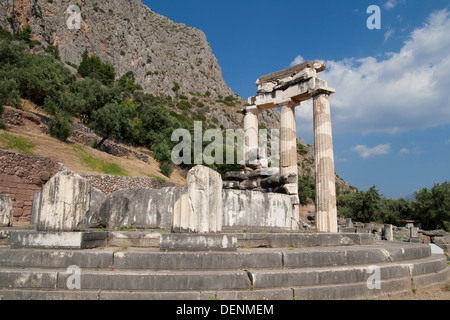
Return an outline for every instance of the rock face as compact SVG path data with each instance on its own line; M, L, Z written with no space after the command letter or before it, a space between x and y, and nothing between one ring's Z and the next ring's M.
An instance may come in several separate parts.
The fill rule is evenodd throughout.
M6 195L0 195L0 227L8 227L12 226L13 222L13 208L12 204L11 197Z
M142 229L159 227L162 228L170 229L172 225L172 220L173 210L175 203L181 196L187 192L186 188L169 187L160 189L136 189L120 190L108 195L97 209L93 209L85 218L82 224L84 228L93 228L102 226L109 230L116 230L125 227L130 227Z
M35 199L38 203L33 204L34 212L38 217L33 216L31 220L36 223L36 229L39 231L73 231L78 229L80 224L91 209L96 207L97 203L102 201L104 197L101 193L92 190L90 181L70 171L63 171L58 173L49 180L40 193L36 195Z
M297 229L295 218L295 211L291 202L289 195L274 193L265 193L256 191L238 190L223 190L223 203L224 213L223 222L224 228L233 229L271 228L288 230Z
M17 0L13 1L0 1L0 25L10 31L19 30L27 25L31 26L34 40L38 40L43 44L58 46L61 61L78 65L81 61L81 56L86 48L89 53L98 55L102 60L113 65L119 77L129 71L133 71L137 83L141 84L145 92L157 95L175 95L174 82L179 84L179 93L197 92L204 93L209 90L213 99L219 95L226 96L234 94L223 79L221 69L203 32L195 28L174 22L167 18L154 12L139 0L119 1L100 0L92 1L45 1ZM81 28L69 30L66 22L72 17L67 12L68 6L76 3L81 9Z
M222 216L223 212L222 193L222 179L219 173L209 168L199 165L190 170L187 177L187 185L188 191L175 205L173 224L173 231L181 233L213 233L222 231Z

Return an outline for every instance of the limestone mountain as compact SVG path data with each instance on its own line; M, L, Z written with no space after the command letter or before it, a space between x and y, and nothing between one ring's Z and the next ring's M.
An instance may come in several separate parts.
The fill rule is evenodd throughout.
M95 54L114 67L118 77L129 71L133 72L137 82L143 87L144 91L158 96L165 95L175 96L175 92L185 95L189 92L210 93L213 98L234 95L223 79L221 69L203 32L195 28L171 21L170 19L154 12L139 0L114 1L110 0L98 0L94 1L80 0L65 1L59 0L1 0L0 5L0 26L14 33L28 25L32 28L32 39L38 41L45 47L49 45L58 47L61 61L73 65L78 65L85 49L91 54ZM69 29L68 24L74 15L66 12L70 5L77 5L81 12L81 21L80 28Z

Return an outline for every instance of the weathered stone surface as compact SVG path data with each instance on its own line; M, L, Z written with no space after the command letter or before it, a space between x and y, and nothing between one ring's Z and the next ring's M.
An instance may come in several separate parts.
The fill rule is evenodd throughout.
M122 227L131 227L144 229L159 227L169 229L172 227L172 222L173 210L175 203L183 194L187 192L187 188L169 187L160 189L134 189L117 191L107 196L98 210L95 210L86 215L82 225L86 228L92 228L102 226L109 230L116 230Z
M240 190L223 190L223 226L229 228L264 227L268 228L273 227L283 228L287 230L291 230L291 226L292 218L295 218L295 211L288 195L273 193L266 193L254 191Z
M89 181L70 171L62 171L55 175L42 189L39 203L34 203L37 207L37 217L32 218L37 220L36 228L40 231L72 231L76 230L81 222L89 211L91 206L91 185Z
M448 236L438 237L433 237L432 239L433 243L440 245L443 244L450 244L450 235L446 235Z
M175 205L173 223L172 232L202 233L220 232L222 228L222 188L223 182L219 173L200 164L189 171L187 177L187 191Z
M410 238L418 238L419 236L419 228L415 227L411 227L410 230Z
M298 194L297 184L295 183L291 184L286 184L283 186L283 190L284 190L286 194L290 195L294 195Z
M297 183L297 175L294 173L287 173L289 174L284 174L280 176L280 184L288 184Z
M57 249L85 249L98 247L106 245L108 234L107 232L46 232L24 231L11 232L11 237L10 244L11 248L34 248Z
M261 180L261 187L264 188L275 188L279 186L280 184L280 176L278 173L267 178Z
M11 199L12 198L8 195L0 195L0 227L11 227L13 224L13 207Z
M257 181L253 180L245 180L240 183L240 189L245 190L252 190L258 187Z
M226 189L239 189L240 187L240 185L239 181L223 181L223 188Z
M161 234L161 238L160 251L165 251L237 251L237 239L236 235L224 234L189 234L173 233L171 234Z
M386 224L384 227L384 239L388 241L393 241L394 239L393 226L390 224Z
M448 233L444 230L440 229L442 230L431 230L433 231L420 230L420 234L421 233L425 235L433 237L438 236L446 236Z
M243 181L247 179L247 175L243 172L237 171L231 171L226 173L226 179L228 180L232 180Z

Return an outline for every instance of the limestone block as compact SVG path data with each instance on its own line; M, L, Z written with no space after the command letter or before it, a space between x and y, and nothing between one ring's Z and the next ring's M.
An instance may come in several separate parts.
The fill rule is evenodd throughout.
M288 194L290 195L294 195L298 194L298 190L296 182L291 184L286 184L283 186L283 190Z
M240 189L245 190L252 190L258 187L257 181L253 180L247 180L240 183Z
M223 188L226 189L238 189L240 187L240 183L237 181L223 181Z
M282 228L286 230L292 230L292 218L296 218L294 208L292 204L290 196L284 194L274 193L267 193L255 191L241 190L223 190L223 226L227 228Z
M109 230L117 230L123 227L131 227L141 229L147 229L159 227L169 229L172 227L172 220L175 204L181 196L187 192L187 188L171 187L157 189L127 189L114 192L105 197L98 209L93 208L86 216L83 222L83 228L93 228L102 226Z
M389 224L385 224L387 225L384 225L384 239L388 241L392 241L394 240L393 225Z
M0 227L11 227L13 224L13 209L11 197L8 195L0 195Z
M280 184L290 184L297 183L297 174L293 173L287 173L289 174L284 174L280 176Z
M278 173L267 178L261 180L261 187L264 188L275 188L279 186L280 182L280 176Z
M243 181L247 179L247 175L243 172L237 171L231 171L226 173L226 179L228 180L232 180Z
M417 227L411 227L410 230L410 238L418 238L419 236L419 228Z
M63 171L58 173L49 180L42 190L38 207L38 215L36 227L38 231L73 231L77 229L78 225L89 211L91 203L91 184L89 180L83 178L77 174L70 171Z
M280 173L280 168L278 167L269 167L267 168L262 168L260 172L260 175L263 176L272 176Z
M174 221L172 230L175 232L192 233L213 233L222 231L222 188L223 182L219 173L205 166L199 165L190 170L187 177L187 194L183 195L180 200L176 203L174 211Z

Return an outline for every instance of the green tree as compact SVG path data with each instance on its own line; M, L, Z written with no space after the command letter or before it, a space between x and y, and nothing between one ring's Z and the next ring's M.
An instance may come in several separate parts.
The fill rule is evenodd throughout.
M301 204L305 205L311 202L315 202L315 178L308 174L300 177L299 178L299 199Z
M423 229L428 230L441 228L447 231L450 231L450 182L445 182L441 184L436 184L429 190L428 188L424 188L415 193L415 199L413 203L414 211L414 218L420 221Z
M30 44L31 40L32 30L30 26L31 25L27 25L19 32L18 32L13 35L13 38L20 41L24 41L25 43Z
M82 60L77 70L80 75L85 78L90 77L95 79L99 79L105 84L109 84L115 81L115 71L113 67L109 64L103 63L99 57L95 54L89 57L87 50L85 50L82 56Z
M20 93L18 89L18 84L16 80L12 78L4 71L0 70L0 106L7 105L17 108L20 108L21 103Z
M64 142L68 139L67 138L71 135L73 121L70 115L62 111L57 111L55 116L53 120L49 125L49 129L50 135Z
M102 140L94 147L99 148L108 138L122 139L122 136L126 134L130 129L130 118L129 114L130 110L127 109L126 106L117 104L116 102L112 102L97 110L93 112L91 120L88 126L97 132L102 136Z
M374 185L367 191L361 191L345 193L340 194L337 198L337 204L339 216L343 216L347 218L351 218L356 221L368 223L369 222L382 222L382 216L381 211L382 207L381 202L382 197Z

